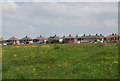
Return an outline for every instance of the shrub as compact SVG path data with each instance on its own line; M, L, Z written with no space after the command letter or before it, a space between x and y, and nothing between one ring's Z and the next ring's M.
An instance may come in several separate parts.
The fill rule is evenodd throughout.
M63 39L63 43L69 42L67 40L67 39Z
M111 42L115 43L119 43L120 41L120 40L114 40Z
M60 43L59 40L51 39L52 40L48 40L48 42L49 44Z

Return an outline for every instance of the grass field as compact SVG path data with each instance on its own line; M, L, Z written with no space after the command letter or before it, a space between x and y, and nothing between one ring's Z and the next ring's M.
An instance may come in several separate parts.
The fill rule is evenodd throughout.
M105 43L107 44L93 44L88 43L84 44L59 44L53 45L55 44L47 45L34 45L14 46L3 46L2 51L2 57L3 67L2 69L3 73L2 75L3 79L118 79L118 44L115 43L111 44Z

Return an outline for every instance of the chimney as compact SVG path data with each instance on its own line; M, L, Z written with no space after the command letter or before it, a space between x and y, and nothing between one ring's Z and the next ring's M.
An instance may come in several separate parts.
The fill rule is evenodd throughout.
M102 36L102 34L99 35Z
M65 37L65 36L66 35L62 36Z
M114 35L114 33L111 34Z
M71 34L69 34L69 37L71 37Z
M75 36L78 37L78 35Z

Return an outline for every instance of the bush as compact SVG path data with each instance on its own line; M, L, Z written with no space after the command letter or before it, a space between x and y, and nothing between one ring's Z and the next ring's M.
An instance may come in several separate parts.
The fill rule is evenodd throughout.
M69 42L65 39L63 39L63 43Z
M115 43L119 43L120 41L120 40L114 40L111 42Z
M51 44L60 43L59 40L51 39L53 40L48 40L48 43Z

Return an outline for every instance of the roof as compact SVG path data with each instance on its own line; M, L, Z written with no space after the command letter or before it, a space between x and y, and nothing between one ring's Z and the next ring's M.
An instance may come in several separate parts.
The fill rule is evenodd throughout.
M70 34L69 36L65 36L65 35L62 37L61 38L65 39L63 38L67 39L76 38L82 38L77 35L74 37Z
M120 37L119 35L110 35L105 38L116 38Z
M5 41L1 36L0 41Z
M77 35L74 37L70 34L68 34L70 35L66 37L64 35L62 38L70 39L73 38L81 38Z
M7 40L19 40L13 36L14 37L12 37Z
M104 38L104 36L96 35L88 35L84 36L81 36L81 38Z
M32 38L30 37L26 37L28 36L25 37L19 40L32 40Z
M46 39L46 38L39 36L41 37L37 37L34 39Z
M61 37L54 35L56 36L51 36L48 38L58 39L56 38L61 38Z
M61 37L64 38L68 39L71 38L77 38L72 36L68 36L66 37Z

